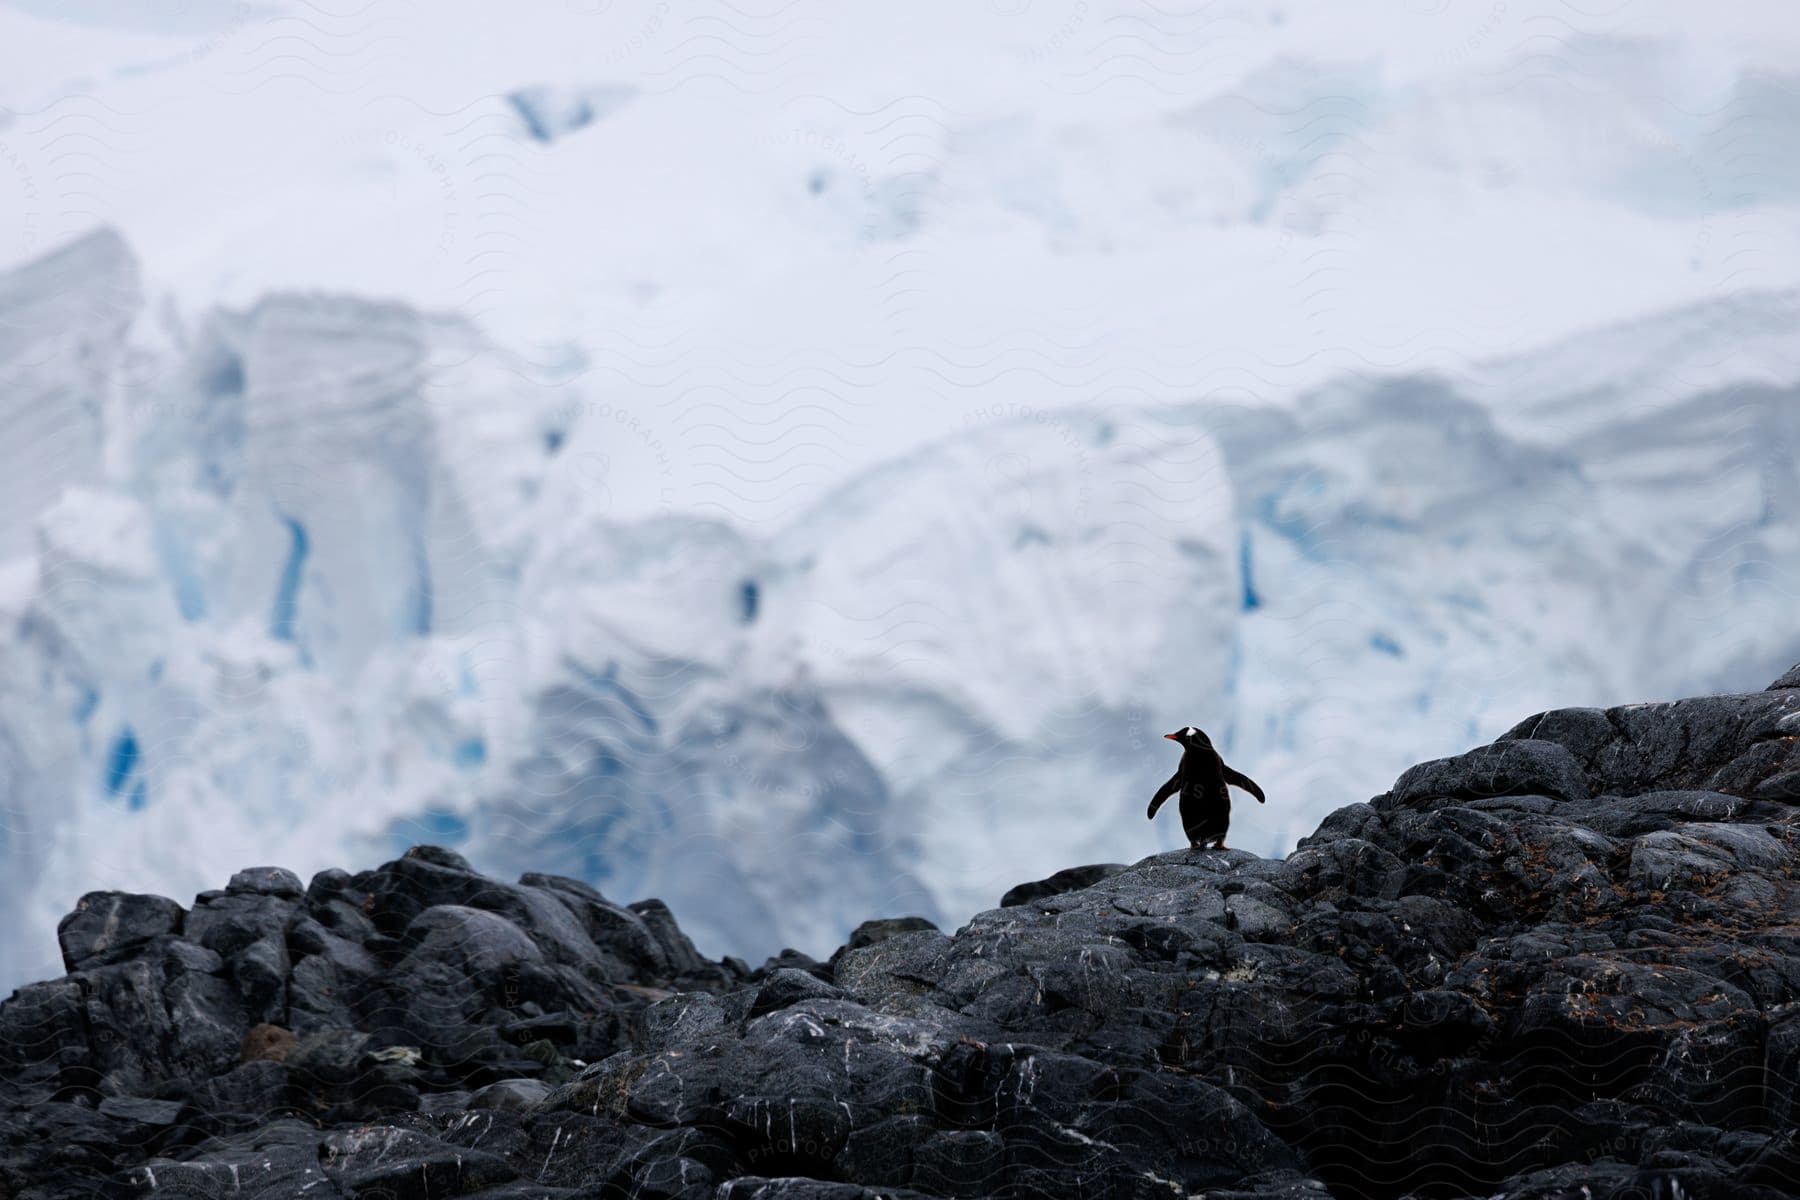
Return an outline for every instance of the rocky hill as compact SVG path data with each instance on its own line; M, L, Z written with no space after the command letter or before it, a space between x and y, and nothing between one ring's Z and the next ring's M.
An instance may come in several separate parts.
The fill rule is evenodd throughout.
M18 990L0 1009L0 1195L30 1198L120 1196L856 1198L882 1196L1780 1197L1800 1181L1800 880L1800 667L1766 692L1532 716L1492 745L1409 769L1382 797L1337 811L1282 862L1222 851L1079 869L1019 889L951 935L917 919L871 920L826 964L790 952L758 968L701 958L659 901L621 906L573 880L528 873L516 885L479 876L457 854L425 845L369 873L246 870L186 908L158 896L88 894L58 929L68 975Z

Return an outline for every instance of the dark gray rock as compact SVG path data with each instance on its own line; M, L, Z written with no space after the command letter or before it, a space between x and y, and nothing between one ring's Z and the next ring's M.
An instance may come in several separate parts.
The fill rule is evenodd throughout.
M236 956L257 943L272 941L283 944L286 927L296 908L295 902L285 897L253 891L208 893L187 916L183 933L190 940L217 953L229 964Z
M876 944L898 934L923 931L937 931L939 927L924 917L913 917L881 918L862 922L852 933L843 947L833 954L831 961L833 966L843 953Z
M533 1079L509 1079L499 1081L476 1090L466 1101L465 1108L472 1110L488 1109L511 1110L525 1109L543 1100L552 1089L542 1081Z
M803 1000L837 998L843 995L842 989L823 981L808 971L792 968L781 968L771 972L758 988L749 1015L754 1016L789 1007Z
M610 957L622 964L625 976L643 984L667 980L677 972L663 945L644 918L635 911L609 901L596 890L578 881L559 876L529 873L521 877L521 884L549 893L571 911L582 924L590 940Z
M245 1063L227 1072L204 1081L195 1091L195 1104L213 1117L241 1118L235 1124L261 1124L289 1107L288 1067L282 1062L260 1060Z
M760 967L750 973L751 980L763 980L775 972L783 970L793 970L808 973L820 980L830 983L833 973L833 964L820 962L809 955L796 949L789 947L766 959Z
M706 993L683 993L658 1001L643 1012L644 1035L654 1044L675 1047L697 1045L718 1039L732 1021L732 1014L719 999Z
M65 1075L92 1077L94 1058L86 1019L83 983L75 978L66 978L23 986L0 1005L0 1077L28 1095L34 1094L31 1085L40 1085L45 1096Z
M238 879L250 876L258 886L212 894L200 899L186 917L183 936L219 955L251 1020L287 1025L285 980L291 967L285 931L297 908L298 880L278 869L263 869L239 873ZM290 894L259 890L264 885ZM287 883L273 874L292 881L291 893Z
M1402 807L1447 799L1468 800L1527 795L1543 795L1566 800L1584 800L1591 792L1580 762L1570 750L1556 741L1532 739L1502 741L1458 756L1419 764L1403 773L1386 796L1375 801L1377 808Z
M152 950L144 957L86 971L73 978L79 981L86 1053L83 1063L94 1071L103 1090L124 1094L141 1093L164 1080L202 1078L227 1069L237 1061L238 1049L250 1023L229 983L210 975L165 971L164 958Z
M163 897L113 892L93 892L82 897L75 909L59 923L57 935L65 967L71 972L115 962L130 955L154 937L180 932L185 912L179 904Z
M205 1143L199 1157L154 1158L121 1174L133 1186L130 1194L183 1197L240 1197L314 1196L343 1197L321 1164L322 1131L304 1123L288 1119L278 1119L250 1131L218 1138Z
M1061 870L1044 879L1016 885L1003 894L1000 900L1001 907L1011 907L1091 886L1099 881L1126 869L1124 864L1105 863L1074 867Z
M628 909L638 916L654 938L672 974L687 977L700 977L712 975L718 969L702 957L679 927L672 913L661 900L651 899L632 903Z
M873 997L894 992L908 992L922 995L944 977L951 938L933 930L922 930L893 936L863 949L846 953L839 961L836 972L839 985L852 995Z
M415 1129L398 1126L367 1125L326 1134L320 1141L319 1162L325 1174L344 1196L386 1200L434 1200L438 1197L459 1195L516 1180L519 1172L499 1157L479 1149L448 1144Z
M522 1001L529 971L544 964L543 953L529 935L500 915L480 909L448 904L433 906L420 912L405 930L406 954L388 976L383 1008L391 1021L417 1044L443 1047L456 1040L453 1033L493 1006L511 1007Z
M803 1176L770 1177L742 1176L722 1183L716 1194L716 1200L930 1200L926 1195L909 1189L884 1187L877 1189L849 1183L826 1181Z
M401 863L425 863L450 869L463 874L475 874L474 869L466 857L451 849L429 844L420 844L410 848L402 858Z
M366 995L382 972L382 962L361 943L328 931L324 925L310 917L299 917L288 932L288 946L297 957L286 983L289 1025L298 1033L346 1027L356 1023L356 1000Z
M300 1085L309 1089L351 1083L361 1075L366 1055L372 1047L370 1035L354 1029L339 1029L319 1032L300 1038L284 1059L284 1065Z
M183 1105L178 1102L135 1097L115 1097L102 1099L97 1109L101 1115L116 1122L139 1127L161 1129L174 1125L183 1115Z
M984 1197L1002 1190L1005 1181L1006 1145L999 1134L989 1130L948 1130L935 1133L924 1139L914 1151L912 1181L918 1188L931 1194L956 1197Z
M935 1133L935 1128L930 1118L922 1112L906 1112L884 1117L852 1129L837 1159L837 1173L844 1177L860 1180L868 1186L882 1189L907 1186L913 1176L918 1148Z
M227 893L267 895L291 899L297 899L303 896L305 891L297 875L286 869L278 867L257 867L239 871L230 878L225 889Z

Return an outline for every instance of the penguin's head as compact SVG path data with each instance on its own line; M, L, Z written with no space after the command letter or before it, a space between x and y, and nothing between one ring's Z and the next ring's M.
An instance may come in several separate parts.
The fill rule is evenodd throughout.
M1164 735L1166 739L1177 742L1185 748L1198 747L1209 747L1213 744L1205 732L1194 726L1188 726L1180 730Z

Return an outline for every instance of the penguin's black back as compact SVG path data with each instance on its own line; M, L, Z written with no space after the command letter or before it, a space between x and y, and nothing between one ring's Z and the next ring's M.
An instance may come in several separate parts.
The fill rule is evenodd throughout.
M1191 842L1223 837L1228 830L1231 804L1221 756L1211 746L1193 746L1185 749L1179 768L1180 776L1179 807L1185 833Z

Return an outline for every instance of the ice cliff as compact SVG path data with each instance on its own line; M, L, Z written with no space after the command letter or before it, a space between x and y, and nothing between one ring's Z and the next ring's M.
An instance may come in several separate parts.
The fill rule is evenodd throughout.
M624 895L662 895L709 953L829 948L866 912L906 910L956 922L1017 879L1178 835L1141 824L1142 799L1170 768L1158 733L1198 722L1270 790L1268 809L1242 813L1235 843L1279 854L1332 807L1367 793L1420 753L1449 752L1532 707L1741 686L1761 662L1800 654L1786 610L1797 587L1795 297L1743 295L1447 375L1358 375L1259 407L1202 397L1176 405L978 406L958 434L851 477L774 528L641 501L663 448L644 395L543 381L464 321L346 295L279 294L193 322L147 307L131 250L104 230L0 277L0 399L9 430L0 537L0 767L9 813L0 835L0 902L21 915L0 945L0 979L44 974L55 959L47 932L71 895L101 884L184 895L275 848L298 870L383 859L422 839L452 845L483 869L555 871Z

